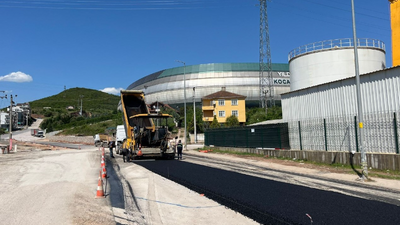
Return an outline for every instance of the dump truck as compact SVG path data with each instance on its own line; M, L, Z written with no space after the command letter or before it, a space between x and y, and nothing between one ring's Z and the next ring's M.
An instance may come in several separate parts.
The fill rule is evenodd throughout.
M109 138L107 134L97 134L93 136L94 140L94 145L97 147L106 147L108 146Z
M172 116L168 114L163 114L159 112L155 114L150 114L144 98L144 92L136 90L121 90L121 109L123 112L123 118L126 137L122 147L128 149L130 159L135 159L145 157L161 157L170 159L174 159L175 153L175 149L169 144L170 136L166 120ZM165 120L165 126L156 127L153 121L153 119Z

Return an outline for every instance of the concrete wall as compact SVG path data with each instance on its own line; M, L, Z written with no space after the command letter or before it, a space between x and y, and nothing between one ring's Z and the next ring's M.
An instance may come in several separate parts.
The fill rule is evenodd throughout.
M63 142L79 144L93 145L94 148L94 138L91 136L46 136L46 139L53 142Z
M204 133L199 133L195 136L197 136L197 143L204 143ZM189 134L190 138L190 143L194 143L194 134Z
M340 164L350 165L350 152L336 152L314 151L288 150L276 150L241 148L219 147L215 147L220 150L227 151L231 151L252 153L256 154L267 155L270 157L281 157L293 159L294 158L301 160L306 160L308 161L329 164L337 163ZM375 169L386 170L400 170L400 155L396 154L377 154L367 153L367 166ZM361 167L361 153L355 153L353 158L354 162L354 166L356 169Z

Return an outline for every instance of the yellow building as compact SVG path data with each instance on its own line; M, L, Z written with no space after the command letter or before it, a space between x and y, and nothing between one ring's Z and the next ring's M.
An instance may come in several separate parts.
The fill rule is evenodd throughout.
M392 41L392 61L393 59L392 67L400 65L400 0L389 0L390 4L391 18Z
M238 122L242 124L246 122L245 101L246 96L240 95L226 91L223 87L221 91L203 97L202 101L203 121L212 123L215 115L219 123L225 123L227 118L232 115L234 115L238 118Z

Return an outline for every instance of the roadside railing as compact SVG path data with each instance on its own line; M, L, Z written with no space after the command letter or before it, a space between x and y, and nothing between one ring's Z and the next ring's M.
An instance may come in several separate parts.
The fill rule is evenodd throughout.
M308 53L316 51L331 49L339 48L343 48L354 47L354 42L352 38L346 38L342 39L335 39L316 42L301 46L290 51L288 57L288 61L297 56ZM381 41L376 39L364 38L360 38L358 39L357 40L357 47L367 47L381 49L385 52L385 46L384 42Z

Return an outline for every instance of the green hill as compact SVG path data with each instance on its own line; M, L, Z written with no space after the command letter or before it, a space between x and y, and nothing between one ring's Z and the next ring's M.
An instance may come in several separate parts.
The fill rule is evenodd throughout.
M38 100L30 102L30 105L32 110L32 114L46 115L46 113L51 112L65 113L78 112L80 111L81 99L82 95L82 110L88 118L89 117L98 116L111 113L117 109L118 104L120 100L120 97L114 95L91 89L81 88L72 88L64 91L58 94ZM67 109L70 105L74 109Z
M104 133L107 128L122 124L122 114L116 110L121 97L95 90L83 88L72 88L55 95L31 102L30 103L33 117L44 117L44 121L40 125L41 129L47 129L48 133L54 130L64 130L65 134L89 135L93 135L96 133ZM82 117L80 114L81 100L82 98Z

